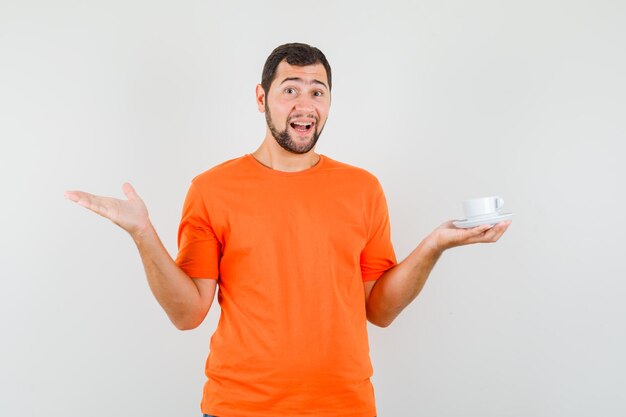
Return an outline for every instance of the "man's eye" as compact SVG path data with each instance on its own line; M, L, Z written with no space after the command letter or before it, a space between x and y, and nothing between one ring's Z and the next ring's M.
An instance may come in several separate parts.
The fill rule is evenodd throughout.
M286 88L285 91L286 93L291 94L291 93L296 91L295 90L294 88Z
M316 97L321 97L323 94L324 93L320 91L316 91L315 93L314 91L314 95L318 96Z

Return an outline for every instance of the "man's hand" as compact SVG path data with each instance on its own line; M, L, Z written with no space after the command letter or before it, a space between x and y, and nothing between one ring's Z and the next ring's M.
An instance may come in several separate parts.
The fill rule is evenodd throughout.
M138 195L129 183L124 183L122 189L128 200L121 200L109 197L103 197L80 191L66 191L64 194L67 198L110 220L128 232L132 236L140 235L150 228L150 223L147 209L143 201Z
M65 196L69 199L110 220L128 232L136 243L145 269L148 282L153 294L172 322L178 329L183 330L195 328L202 322L209 310L215 293L217 280L205 279L192 280L174 261L161 242L149 219L147 208L132 186L128 183L124 183L122 189L128 200L98 196L80 191L66 191Z
M401 311L417 297L435 264L444 251L453 247L476 243L496 242L507 229L511 221L502 222L493 226L485 225L468 229L458 228L454 226L452 221L448 221L437 228L425 239L416 248L407 258L384 273L372 284L365 284L367 317L370 322L381 327L386 327L391 324Z
M492 243L497 241L504 233L513 221L509 220L493 225L484 225L466 229L458 228L453 225L453 221L449 221L444 223L434 230L429 238L429 243L442 252L453 247L477 243Z

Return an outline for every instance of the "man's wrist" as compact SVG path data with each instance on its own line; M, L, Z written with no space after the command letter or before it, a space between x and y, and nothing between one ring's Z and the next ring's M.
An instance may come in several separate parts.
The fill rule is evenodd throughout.
M148 220L146 224L143 226L138 228L130 234L133 239L137 244L142 243L140 242L146 239L146 238L155 233L153 226L149 220Z
M439 231L435 230L428 235L423 241L424 246L434 255L438 257L448 248L443 245L439 236Z

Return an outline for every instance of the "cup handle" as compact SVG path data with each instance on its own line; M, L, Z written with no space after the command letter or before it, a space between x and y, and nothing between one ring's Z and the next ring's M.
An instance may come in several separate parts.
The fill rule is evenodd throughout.
M502 209L504 205L504 199L500 197L497 197L496 204L496 210L498 211Z

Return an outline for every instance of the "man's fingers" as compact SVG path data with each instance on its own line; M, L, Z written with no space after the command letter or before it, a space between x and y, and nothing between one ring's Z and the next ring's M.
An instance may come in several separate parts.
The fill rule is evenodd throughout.
M70 200L79 204L80 205L87 207L90 205L93 195L85 192L79 191L66 191L64 194L66 198L70 199Z
M135 190L130 183L127 182L122 185L122 189L125 195L129 200L133 200L140 199L138 195Z
M108 206L106 204L105 198L101 197L88 193L80 191L66 191L64 194L67 198L76 203L104 217L108 217L110 211Z
M469 239L473 239L480 238L484 236L486 232L493 228L493 226L488 224L484 225L477 226L467 230L469 237Z
M456 226L454 226L454 220L449 220L439 226L440 230L442 228L450 229L448 228L455 228L456 230Z
M512 221L508 221L492 225L483 225L475 227L469 230L470 234L468 239L465 240L463 244L486 243L493 243L497 241L504 233Z
M103 215L103 208L98 202L98 197L91 195L87 193L83 193L80 198L77 202L78 204L87 208L97 213L98 214Z
M494 227L494 225L488 224L484 224L486 225L482 225L475 228L476 230L476 234L479 235L486 232Z
M75 191L65 191L64 194L65 197L74 202L78 202L80 198L79 193L81 192Z
M485 232L483 236L479 238L480 241L485 242L496 242L504 233L507 229L511 222L510 220L506 222L498 223Z
M495 234L493 237L494 242L498 240L504 233L512 222L511 220L504 222L497 225L495 226L498 226L494 228Z
M492 243L497 241L504 233L512 221L508 220L494 225L487 224L465 229L454 226L451 222L447 222L435 230L438 232L438 239L442 242L444 247L452 247L478 243ZM444 227L449 223L451 227Z

